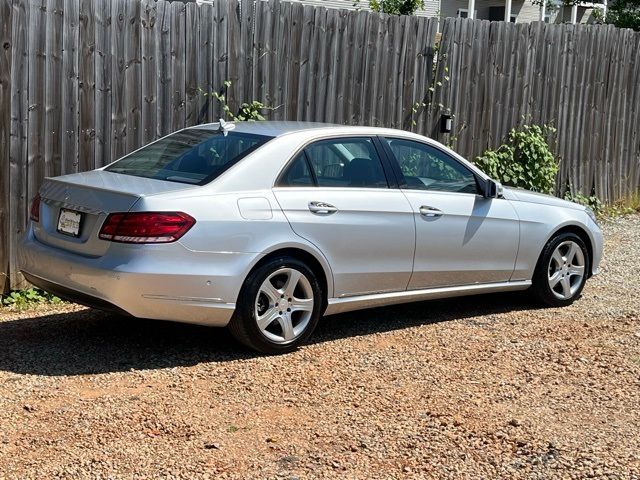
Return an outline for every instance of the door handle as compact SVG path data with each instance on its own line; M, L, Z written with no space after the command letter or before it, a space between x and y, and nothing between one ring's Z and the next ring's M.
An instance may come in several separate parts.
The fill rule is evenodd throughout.
M327 215L332 214L338 211L336 207L328 203L316 201L311 201L313 202L309 202L308 207L311 212L315 214L322 215Z
M440 209L434 207L428 206L421 206L419 209L420 215L424 216L425 217L440 217L444 214L443 213Z

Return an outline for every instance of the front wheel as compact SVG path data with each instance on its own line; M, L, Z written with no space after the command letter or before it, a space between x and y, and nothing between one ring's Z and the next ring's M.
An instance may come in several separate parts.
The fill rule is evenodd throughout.
M255 350L269 354L287 353L294 350L308 339L315 328L322 313L323 295L320 285L313 271L298 259L286 256L273 259L253 271L247 278L241 290L234 315L229 325L229 330L238 341Z
M537 264L533 279L532 293L544 304L557 307L570 305L580 294L585 284L589 267L589 256L586 246L580 237L572 233L564 233L552 238L545 247Z

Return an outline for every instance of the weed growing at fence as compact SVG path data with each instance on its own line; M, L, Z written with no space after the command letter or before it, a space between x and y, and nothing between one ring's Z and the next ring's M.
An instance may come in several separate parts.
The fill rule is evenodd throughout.
M605 207L602 201L595 195L587 196L580 192L573 193L569 190L564 194L564 199L582 205L590 207L597 215L601 215L604 213Z
M550 126L524 125L521 127L510 131L506 143L495 150L488 150L475 160L476 165L493 178L507 185L544 193L553 194L556 178L558 171L558 162L553 153L547 139L556 133L556 129Z
M640 193L628 198L619 200L611 204L605 204L596 195L586 196L580 193L574 194L567 192L564 198L567 200L590 207L598 217L618 217L633 214L640 212Z
M640 212L640 192L636 192L636 193L613 203L614 204L605 205L602 210L602 214L608 216L618 216L631 214Z
M34 304L44 303L57 304L63 303L63 301L57 296L36 288L31 288L24 290L14 291L4 297L0 303L0 305L11 306L17 309L21 309L26 308Z
M434 52L432 66L431 83L428 87L423 100L414 103L411 107L410 118L410 122L413 127L417 124L416 119L418 115L425 113L428 117L435 118L439 114L444 113L449 114L455 121L455 115L449 107L440 102L435 104L436 90L442 95L446 85L450 80L449 71L449 67L446 61L448 56L440 51L440 43L434 44ZM458 137L452 134L449 137L448 146L452 148ZM441 75L439 70L442 69Z
M231 108L227 102L225 93L207 92L200 88L199 91L205 96L210 96L216 99L220 104L226 120L239 121L264 121L265 119L262 112L276 110L277 107L268 106L258 101L254 100L248 103L242 103L239 108L238 112L235 115L232 111ZM224 82L225 91L231 86L232 82L228 80Z

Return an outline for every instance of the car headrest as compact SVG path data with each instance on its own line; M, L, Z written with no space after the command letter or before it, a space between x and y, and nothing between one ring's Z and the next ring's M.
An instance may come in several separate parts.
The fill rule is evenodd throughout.
M374 162L370 159L357 157L351 160L345 167L345 179L349 180L350 184L354 186L371 185L377 183L377 181Z

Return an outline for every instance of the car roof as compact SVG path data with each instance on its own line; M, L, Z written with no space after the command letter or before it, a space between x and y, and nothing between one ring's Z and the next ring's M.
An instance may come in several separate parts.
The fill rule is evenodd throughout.
M373 127L354 126L317 122L291 121L248 121L243 122L227 122L235 124L234 131L238 132L275 137L291 133L306 131L327 131L336 130L346 134L369 132L373 134L380 134L384 133L388 134L393 131L385 128ZM191 127L195 128L218 129L220 124L218 122ZM400 130L395 130L396 133L400 133Z

